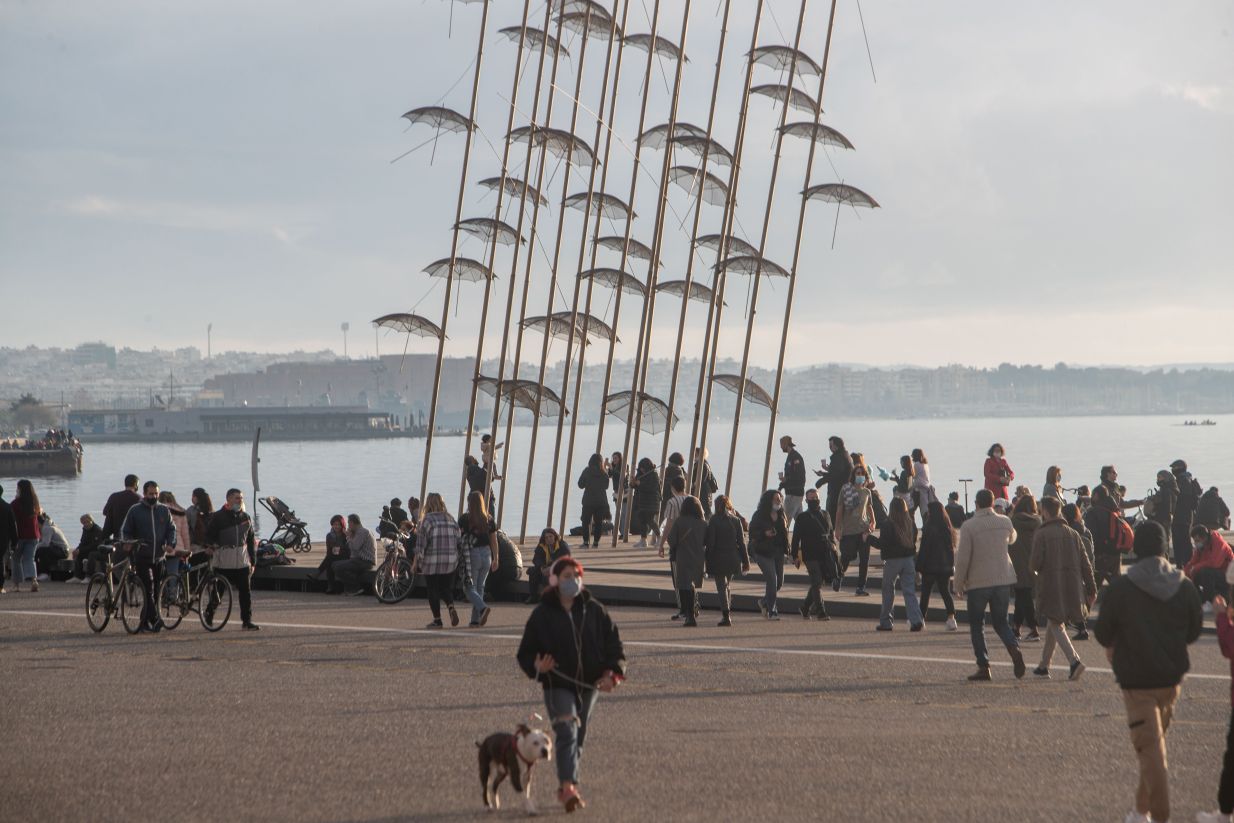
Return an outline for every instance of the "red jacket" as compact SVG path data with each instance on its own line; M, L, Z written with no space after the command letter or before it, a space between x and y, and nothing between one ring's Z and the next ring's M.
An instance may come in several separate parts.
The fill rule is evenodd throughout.
M11 507L16 521L17 529L17 539L21 541L41 539L41 530L38 520L38 512L28 512L24 501L15 500Z
M1234 558L1234 551L1218 532L1212 531L1207 547L1194 552L1184 567L1184 573L1189 579L1193 577L1195 572L1201 569L1210 568L1225 571Z
M1002 457L997 458L992 456L987 458L984 465L984 472L985 488L993 493L996 498L1008 499L1007 489L1010 481L1014 479L1014 474L1006 460ZM1003 482L1003 472L1007 477L1007 482Z
M1231 674L1231 703L1234 707L1234 628L1226 612L1222 611L1216 615L1216 625L1220 649L1223 655L1230 660Z

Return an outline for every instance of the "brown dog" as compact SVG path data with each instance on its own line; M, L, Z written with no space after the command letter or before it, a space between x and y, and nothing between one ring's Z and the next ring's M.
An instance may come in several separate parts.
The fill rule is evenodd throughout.
M498 788L508 775L514 788L523 795L526 813L533 816L537 811L531 796L531 784L532 770L537 760L552 760L552 740L545 732L520 724L514 733L494 733L478 744L479 773L482 784L485 805L491 812L500 808Z

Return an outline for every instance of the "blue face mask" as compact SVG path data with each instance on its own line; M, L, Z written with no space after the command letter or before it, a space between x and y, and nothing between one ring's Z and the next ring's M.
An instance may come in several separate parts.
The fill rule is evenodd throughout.
M569 598L577 597L582 592L582 583L580 579L576 578L562 579L558 585L559 592L563 596Z

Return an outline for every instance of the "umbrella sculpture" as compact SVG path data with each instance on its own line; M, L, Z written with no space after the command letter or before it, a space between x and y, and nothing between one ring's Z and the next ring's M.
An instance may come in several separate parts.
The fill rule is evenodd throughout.
M537 415L553 417L568 413L559 397L550 389L531 380L521 379L512 379L501 382L501 396L514 406L526 409ZM497 397L498 381L493 377L481 376L475 380L478 389L492 397Z
M561 204L567 208L574 208L582 211L587 209L590 197L590 208L592 212L611 219L619 219L630 220L638 216L621 198L602 192L581 192L568 196Z
M579 273L580 279L589 279L596 283L615 289L620 289L626 293L646 297L646 286L633 275L615 268L598 267Z
M714 175L697 168L681 165L670 167L669 172L671 181L685 189L693 197L697 195L701 181L701 193L703 202L713 205L723 206L728 202L728 186Z
M809 94L794 87L790 84L764 84L751 88L750 93L768 97L783 103L787 99L789 107L813 114L817 108L816 101Z
M638 392L639 415L638 427L649 434L656 435L672 429L678 421L677 415L673 414L670 423L668 406L661 400L644 392ZM605 412L618 418L623 421L628 422L632 414L635 403L631 403L632 392L628 390L608 395L605 399L604 407Z
M604 38L615 28L615 37L622 38L621 26L614 26L613 20L607 11L600 8L599 10L591 9L584 11L570 11L559 16L559 21L564 28L580 35L586 34L591 37Z
M727 167L732 167L734 160L732 154L722 145L718 141L702 136L687 134L672 137L670 142L697 154L701 162L704 152L706 152L708 161Z
M522 126L512 130L509 135L509 139L516 142L527 142L532 148L542 148L559 160L568 158L572 164L582 167L591 165L595 157L590 147L586 142L567 131L548 127Z
M476 124L466 116L449 108L438 106L427 106L414 109L404 113L401 117L407 119L411 125L425 124L433 127L435 131L432 139L433 147L430 163L435 159L435 152L438 138L443 131L450 133L461 133L477 129Z
M522 327L544 332L546 328L552 337L563 340L583 340L588 336L606 340L620 342L620 338L615 336L613 331L607 324L593 316L581 312L576 315L569 311L560 311L548 316L539 316L529 317L522 321ZM572 316L575 322L572 334L571 323Z
M684 56L678 46L665 38L648 34L634 34L623 37L624 44L643 50L653 49L656 56L665 57L675 60L683 60L689 63L689 58Z
M525 31L526 42L528 49L547 49L547 51L555 53L559 49L562 54L569 56L569 52L551 35L545 33L537 28L527 27ZM521 26L511 26L499 30L499 34L503 35L515 42L519 42L520 36L524 33Z
M712 381L723 386L736 393L742 393L746 401L771 409L772 399L769 394L751 379L747 378L744 384L744 391L739 390L742 385L741 376L734 374L717 374L712 376Z
M833 227L832 248L834 247L840 209L842 205L847 204L853 207L880 208L879 203L866 193L861 190L843 183L828 183L809 187L802 193L807 200L819 200L836 203L837 207L835 222Z
M548 199L542 195L536 187L517 178L508 177L493 177L479 181L479 185L494 191L500 188L504 189L505 193L517 198L525 198L544 206L549 204Z
M782 72L787 72L794 63L794 55L798 75L819 77L823 71L820 65L803 52L784 45L771 45L758 47L749 53L754 63L771 67Z
M670 129L669 124L665 123L647 129L639 137L638 142L645 147L655 149L662 149L670 140L669 133ZM692 136L706 139L706 131L689 123L679 121L672 126L673 137L682 136Z
M788 277L789 273L782 267L764 257L760 258L757 254L734 256L727 258L716 265L717 270L721 269L749 275L755 275L760 274L768 276Z
M455 227L484 241L486 245L495 241L503 245L512 245L516 242L525 245L526 239L517 233L515 229L503 221L492 218L469 218L458 223Z
M455 257L452 277L458 280L469 282L475 282L496 277L495 273L482 263L471 258ZM427 265L422 271L434 277L446 277L451 276L451 263L450 258L443 258Z
M625 249L627 256L647 261L652 259L652 250L644 244L631 238L627 243L626 238L618 236L606 236L595 239L595 245L620 253Z
M780 130L783 134L815 141L822 145L853 150L853 145L843 134L832 128L824 125L811 122L797 122L784 125Z
M439 326L431 321L421 316L409 313L391 313L372 320L374 327L385 328L417 336L441 339L443 335Z
M711 288L692 280L689 285L689 299L710 304L715 298L715 293ZM671 280L658 283L653 289L657 292L669 294L679 297L686 292L686 280Z
M751 256L758 257L758 251L753 245L735 236L728 236L727 250L731 255ZM720 253L724 238L722 234L710 234L698 238L697 245Z

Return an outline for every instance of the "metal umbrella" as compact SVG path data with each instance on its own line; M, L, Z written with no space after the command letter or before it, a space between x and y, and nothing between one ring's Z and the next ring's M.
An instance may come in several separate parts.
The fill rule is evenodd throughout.
M569 196L562 203L563 207L581 210L586 210L589 204L592 212L610 219L619 219L630 220L638 216L621 198L602 192L580 192Z
M404 113L401 117L407 119L411 125L424 124L434 127L433 148L430 163L434 161L437 139L442 131L450 133L461 133L476 130L476 124L466 116L449 108L438 106L427 106L414 109ZM416 147L422 147L423 143Z
M471 258L455 257L452 275L454 279L470 282L475 282L496 277L495 273L482 263ZM451 277L451 258L443 258L427 265L423 271L434 277Z
M768 97L783 103L786 101L790 107L812 114L818 109L816 102L809 94L796 88L790 84L763 84L752 88L750 93Z
M607 324L595 317L580 312L576 315L569 311L561 311L548 316L528 317L520 324L525 328L549 333L554 338L568 341L572 338L576 340L585 340L588 336L603 340L620 342L620 338L615 336L613 331ZM571 329L571 321L573 317L574 323L573 333Z
M735 236L729 236L727 240L727 250L730 255L739 256L758 256L758 250L748 242ZM719 253L724 242L724 236L720 234L710 234L697 238L697 245Z
M687 122L678 122L673 124L671 137L669 133L671 127L666 123L649 128L640 135L638 141L642 146L658 150L664 148L672 137L685 136L692 136L707 139L707 134L705 130Z
M817 200L836 203L837 207L833 232L832 245L833 249L838 226L838 222L841 205L847 204L852 207L880 208L880 204L865 192L855 187L842 183L828 183L808 187L802 193L807 200Z
M534 414L555 417L568 413L560 399L552 390L531 380L521 379L513 379L500 382L502 398L516 407L527 409ZM475 381L478 389L492 397L496 397L498 392L498 381L493 377L479 376Z
M797 75L819 77L822 72L821 66L802 51L785 45L770 45L756 48L749 54L755 64L764 65L786 73L795 62Z
M691 281L689 285L689 299L710 304L715 298L715 293L711 288L696 281ZM680 297L686 292L686 280L671 280L658 283L653 289L657 292L669 294Z
M756 254L734 256L727 258L716 265L716 269L750 275L756 275L760 274L768 276L788 277L787 270L775 263L765 258L761 258Z
M526 244L526 239L517 233L513 227L498 219L486 218L471 218L460 221L454 227L483 240L486 245L492 243L495 239L497 243L509 246L515 243Z
M391 313L372 320L374 327L389 329L417 336L441 339L443 335L441 328L431 321L419 315L408 313Z
M626 293L646 297L646 286L636 277L619 269L604 267L598 267L579 273L580 279L589 279L596 283L615 289L620 289Z
M670 421L668 405L661 400L644 392L638 392L636 396L630 391L623 391L606 396L604 406L605 412L629 423L635 405L639 406L638 427L653 436L672 429L678 421L678 417L674 414ZM631 402L632 397L638 397L636 404Z
M712 381L727 388L735 393L742 393L746 401L771 409L772 399L768 393L751 379L747 378L744 383L744 391L742 391L742 378L735 374L717 374L712 376Z
M479 181L479 185L494 191L500 188L513 197L520 198L525 198L546 207L550 202L534 186L514 177L490 177Z
M656 56L665 57L675 60L683 60L689 63L689 58L685 57L677 45L663 37L646 34L634 34L623 37L625 45L634 47L645 51L649 49L653 50Z
M526 46L529 50L540 49L545 49L549 52L555 53L559 49L562 54L569 56L568 50L561 46L553 36L533 27L527 27L525 31ZM504 35L512 41L518 43L523 33L523 29L519 26L511 26L499 30L499 34Z
M669 175L672 182L682 187L693 197L697 196L701 184L701 197L702 201L711 205L725 206L728 199L728 186L714 175L697 168L679 165L669 168Z
M651 261L652 251L648 246L632 238L627 243L626 238L619 236L606 236L595 239L595 245L620 253L625 249L627 256L646 261Z
M793 136L815 141L821 145L853 150L853 144L842 134L836 130L820 123L806 122L795 122L783 126L779 131L788 136Z

